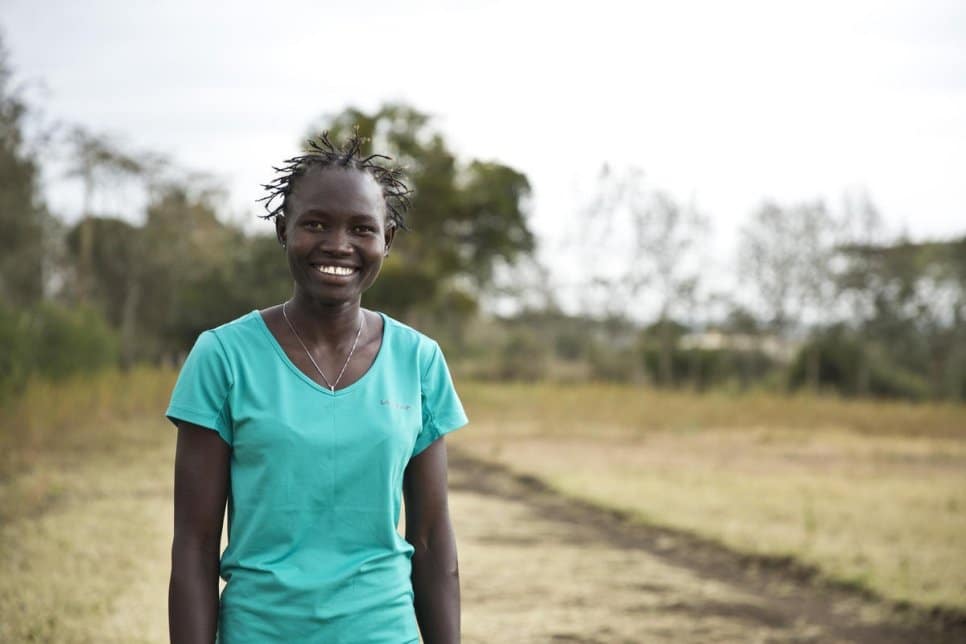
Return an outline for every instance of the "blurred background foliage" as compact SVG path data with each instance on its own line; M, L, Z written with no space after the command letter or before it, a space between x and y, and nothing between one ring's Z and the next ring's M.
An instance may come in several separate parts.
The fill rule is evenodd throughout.
M741 289L721 293L708 278L708 217L667 194L645 188L640 171L603 166L591 199L582 207L574 236L583 276L569 307L554 289L551 270L536 261L537 241L528 221L530 185L524 173L498 162L457 157L430 117L405 104L390 103L371 113L351 107L309 125L306 136L326 130L339 141L354 127L371 140L369 149L390 154L405 167L416 191L409 232L401 236L365 303L433 334L446 346L455 369L475 378L572 381L622 381L693 390L808 389L845 395L966 400L966 237L922 243L887 236L869 197L852 198L836 213L822 203L782 204L766 202L748 216L734 260ZM125 149L110 138L73 126L27 127L35 111L16 88L5 57L0 63L0 400L21 390L31 378L54 379L113 366L127 369L142 363L178 364L200 331L289 297L291 286L283 255L268 224L256 235L221 211L220 192L207 177L191 173L156 154ZM46 208L41 182L45 160L57 157L68 170L56 179L77 182L84 200L81 218L71 222ZM132 184L148 195L144 209L128 212L98 212L99 196Z

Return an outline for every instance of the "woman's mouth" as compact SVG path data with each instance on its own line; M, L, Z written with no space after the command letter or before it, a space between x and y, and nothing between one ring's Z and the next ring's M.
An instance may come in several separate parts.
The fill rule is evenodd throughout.
M331 265L314 265L314 268L321 273L328 275L343 276L348 276L353 274L358 271L356 268L343 266Z

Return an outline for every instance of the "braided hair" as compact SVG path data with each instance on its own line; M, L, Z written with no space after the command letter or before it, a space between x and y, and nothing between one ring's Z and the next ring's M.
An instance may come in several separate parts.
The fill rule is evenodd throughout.
M263 201L267 214L259 216L267 220L285 215L286 203L292 192L293 185L312 168L340 167L359 170L370 174L380 186L387 209L387 226L406 229L405 215L410 206L412 191L403 180L403 172L399 167L385 164L385 161L392 161L391 157L380 154L373 154L363 157L360 150L366 141L355 131L341 147L333 144L329 137L326 130L318 137L307 141L307 152L285 160L282 167L272 167L279 176L262 186L268 194L256 201Z

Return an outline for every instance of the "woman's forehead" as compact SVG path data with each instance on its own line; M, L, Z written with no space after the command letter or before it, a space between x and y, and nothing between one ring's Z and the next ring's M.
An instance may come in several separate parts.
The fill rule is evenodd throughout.
M347 212L385 216L385 201L380 184L367 172L353 168L333 167L311 168L295 182L287 199L287 210L294 215L309 211L340 212Z

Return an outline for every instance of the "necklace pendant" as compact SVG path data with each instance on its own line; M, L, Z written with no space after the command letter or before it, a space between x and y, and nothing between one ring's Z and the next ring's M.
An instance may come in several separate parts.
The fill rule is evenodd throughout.
M331 392L334 393L335 389L335 387L336 386L332 385L330 387Z

